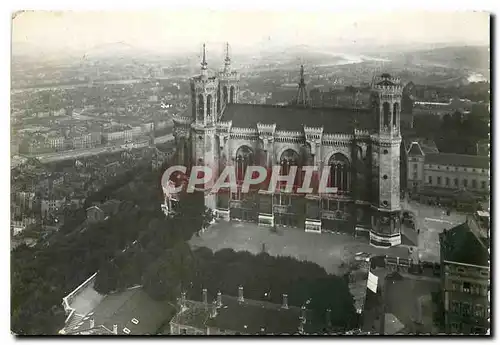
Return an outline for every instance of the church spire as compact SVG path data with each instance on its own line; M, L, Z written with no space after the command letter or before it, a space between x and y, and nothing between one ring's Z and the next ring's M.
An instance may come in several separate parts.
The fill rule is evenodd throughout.
M224 65L224 71L227 72L228 72L230 68L231 60L229 54L229 44L227 41L226 46L226 53Z
M304 67L305 66L301 65L300 74L300 81L299 86L304 86L305 88L304 72Z
M201 73L202 75L206 75L207 68L206 55L206 48L204 43L203 45L203 55L201 65Z
M305 66L301 65L300 74L300 81L298 85L299 85L296 102L299 105L303 105L303 106L307 105L308 101L306 86L304 75L304 67Z

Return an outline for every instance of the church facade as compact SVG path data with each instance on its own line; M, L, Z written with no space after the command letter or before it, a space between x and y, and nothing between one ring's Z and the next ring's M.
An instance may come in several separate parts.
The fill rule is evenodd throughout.
M205 194L205 202L220 218L250 221L269 226L292 226L302 228L306 231L337 231L368 236L372 245L382 247L390 247L401 243L400 200L400 153L401 145L400 122L402 88L400 79L384 74L373 79L369 109L352 109L310 106L304 96L305 86L302 68L298 97L291 105L285 106L242 104L238 101L240 75L232 69L230 57L226 54L223 70L214 75L209 74L204 49L200 75L191 78L191 111L175 117L174 126L178 163L190 166L196 165L210 167L216 176L228 165L234 165L239 188L248 167L254 165L262 166L269 170L274 166L281 166L281 173L285 176L292 166L296 166L299 172L294 183L300 186L304 179L304 173L300 167L315 166L320 171L329 170L328 187L334 187L335 193L305 193L286 192L278 187L274 192L264 188L257 188L248 193L241 193L241 190Z

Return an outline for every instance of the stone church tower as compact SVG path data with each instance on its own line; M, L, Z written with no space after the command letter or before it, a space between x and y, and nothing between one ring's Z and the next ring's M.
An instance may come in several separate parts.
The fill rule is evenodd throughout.
M216 168L218 155L218 148L216 140L216 129L215 125L218 117L217 109L218 99L218 78L208 75L205 45L203 45L203 58L202 58L200 75L193 78L190 81L192 96L193 121L191 127L191 161L193 165L204 166L210 168L216 177L217 172ZM210 200L206 200L206 207L215 208L215 201ZM210 185L209 181L206 185Z
M218 75L219 79L218 98L219 100L217 109L219 114L221 114L226 104L238 103L239 93L239 82L240 78L239 73L231 69L231 60L229 54L229 44L226 44L226 54L224 62L224 67L222 71L220 71Z
M398 78L393 78L388 74L383 74L379 77L374 78L372 88L372 105L375 111L377 130L371 135L372 145L372 213L370 239L371 244L385 247L400 244L401 240L400 227L400 214L401 210L400 201L400 147L401 143L400 124L400 115L402 92L402 86Z
M219 143L216 126L227 104L238 103L239 87L239 73L231 69L231 61L229 55L229 45L226 45L226 54L223 70L214 75L209 75L205 45L203 45L203 50L200 74L190 79L192 113L188 115L178 116L174 119L174 133L178 155L178 163L190 166L205 166L213 172L211 181L206 184L206 188L214 183L219 173L219 152L224 143ZM206 195L205 205L212 209L216 209L216 195Z

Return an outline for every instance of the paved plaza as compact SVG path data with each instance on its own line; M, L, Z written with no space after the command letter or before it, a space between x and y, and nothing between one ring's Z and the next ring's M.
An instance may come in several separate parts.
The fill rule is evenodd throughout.
M218 251L225 248L231 248L237 251L246 251L256 254L262 252L263 248L271 255L278 256L289 256L316 263L325 268L328 273L337 273L341 272L342 263L350 261L356 252L365 252L377 255L386 255L417 259L424 261L439 262L439 234L445 229L449 229L465 221L467 215L455 212L447 216L444 209L411 201L402 203L403 209L411 211L415 216L416 229L420 229L418 236L418 249L411 254L406 246L400 246L387 249L371 247L365 238L355 238L351 235L336 233L310 233L298 228L278 228L278 232L273 232L270 228L258 226L257 224L237 221L217 221L199 236L194 236L190 242L193 247L208 247L214 251Z
M439 262L440 257L439 254L439 234L445 229L450 229L462 223L466 220L466 214L460 213L454 211L448 216L445 209L411 201L402 203L402 209L410 211L414 214L415 218L416 230L420 229L420 233L418 235L418 250L416 254L421 261Z
M311 233L298 228L279 228L277 233L273 232L270 228L258 226L257 224L234 221L219 221L211 226L198 237L194 236L189 243L195 247L208 247L214 251L218 251L225 248L231 248L237 251L246 251L256 254L261 253L264 245L267 253L274 256L290 256L302 260L314 262L323 267L329 273L335 274L341 272L342 263L352 260L356 252L365 252L377 255L389 255L403 257L409 257L408 249L404 247L398 247L386 249L373 247L368 244L368 240L364 238L355 238L350 235L335 233Z

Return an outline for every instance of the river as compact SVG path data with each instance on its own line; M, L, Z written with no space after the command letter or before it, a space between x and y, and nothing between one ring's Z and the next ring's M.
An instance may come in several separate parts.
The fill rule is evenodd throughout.
M472 83L475 82L484 82L489 80L485 77L485 76L480 73L471 73L468 77L467 81Z
M361 63L368 61L379 62L389 62L392 60L381 58L359 54L351 54L335 52L323 51L314 51L321 54L329 55L340 60L332 64L337 65L354 64Z

